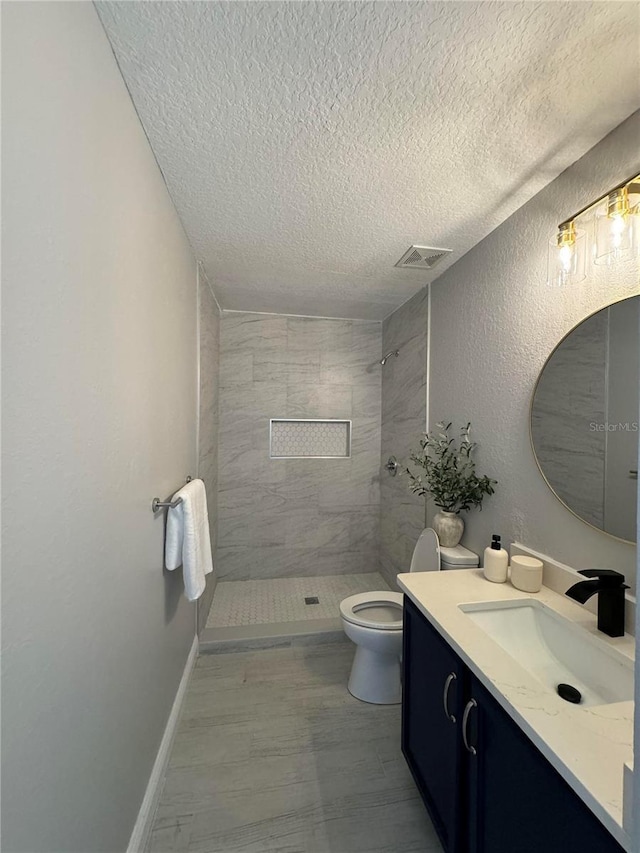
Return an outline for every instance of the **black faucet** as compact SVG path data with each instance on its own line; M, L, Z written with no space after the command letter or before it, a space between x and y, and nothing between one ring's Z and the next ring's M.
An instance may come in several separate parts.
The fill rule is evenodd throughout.
M599 630L611 637L624 636L625 612L625 595L624 590L629 588L624 582L624 575L611 569L585 569L578 573L593 580L580 581L568 589L565 594L583 605L593 594L598 594L597 625Z

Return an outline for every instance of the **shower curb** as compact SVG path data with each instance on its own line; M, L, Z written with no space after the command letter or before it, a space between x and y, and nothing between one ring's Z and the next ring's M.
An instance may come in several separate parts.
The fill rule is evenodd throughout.
M307 644L349 642L342 629L341 620L337 618L227 627L209 628L205 629L200 636L199 654L217 654L268 648L288 647Z

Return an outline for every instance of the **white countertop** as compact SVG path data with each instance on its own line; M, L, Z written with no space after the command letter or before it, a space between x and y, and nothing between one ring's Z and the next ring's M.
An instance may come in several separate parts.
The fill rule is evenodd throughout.
M495 642L459 608L459 604L534 598L632 659L635 653L635 639L629 635L613 639L597 631L595 616L577 603L545 587L538 594L528 594L515 589L510 583L497 584L487 581L479 569L440 572L429 572L398 575L398 584L442 635L499 703L519 725L561 775L627 851L631 851L631 841L623 828L623 767L633 756L634 701L590 707L572 706L550 691Z

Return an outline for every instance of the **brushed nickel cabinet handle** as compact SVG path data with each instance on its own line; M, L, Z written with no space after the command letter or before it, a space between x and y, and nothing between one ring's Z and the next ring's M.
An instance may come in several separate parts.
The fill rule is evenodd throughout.
M469 744L467 734L467 728L469 715L472 709L477 707L477 703L475 699L471 699L467 703L464 710L462 724L462 734L464 745L468 752L474 755L478 754L475 747Z
M450 713L448 705L448 695L450 687L453 681L457 679L456 673L452 672L447 676L444 686L443 695L443 702L445 714L448 719L453 723L457 722L454 714Z

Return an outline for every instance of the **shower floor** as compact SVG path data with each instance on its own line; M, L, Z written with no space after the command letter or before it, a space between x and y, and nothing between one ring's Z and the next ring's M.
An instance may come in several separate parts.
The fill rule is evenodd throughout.
M328 640L344 639L339 610L341 600L356 593L390 588L379 572L348 575L219 582L216 586L212 604L205 628L200 637L200 648L202 652L230 651L288 644L323 635Z
M345 597L361 592L389 588L378 572L350 575L219 582L216 587L206 627L211 628L301 621L305 620L339 618L339 604ZM305 603L306 598L318 598L316 603Z

